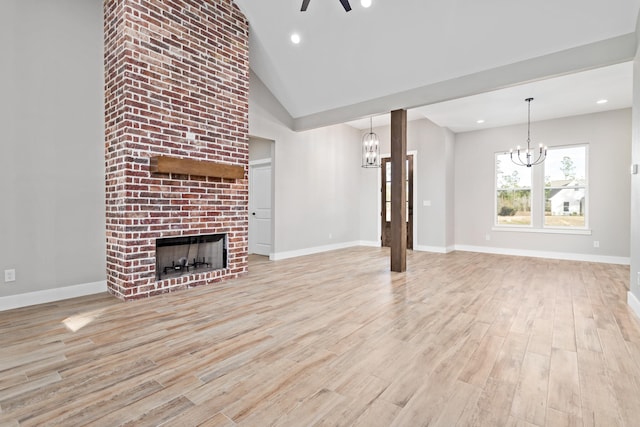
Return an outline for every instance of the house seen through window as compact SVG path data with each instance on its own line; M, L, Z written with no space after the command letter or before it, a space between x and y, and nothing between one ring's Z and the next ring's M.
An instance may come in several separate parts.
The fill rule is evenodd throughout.
M573 145L575 146L550 147L547 152L547 157L543 164L529 168L515 165L511 162L509 153L497 153L495 159L495 175L496 195L495 226L518 226L532 228L587 228L587 145Z
M585 227L586 201L586 145L549 149L544 165L545 195L544 226L557 227Z

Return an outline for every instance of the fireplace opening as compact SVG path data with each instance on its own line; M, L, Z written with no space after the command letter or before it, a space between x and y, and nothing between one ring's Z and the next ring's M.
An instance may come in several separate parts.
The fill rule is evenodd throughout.
M212 234L208 235L188 236L156 239L156 280L162 280L185 275L222 269L227 267L227 241L226 234Z

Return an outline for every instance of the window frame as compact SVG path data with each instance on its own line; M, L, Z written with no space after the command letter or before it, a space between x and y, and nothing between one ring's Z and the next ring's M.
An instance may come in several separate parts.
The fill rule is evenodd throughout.
M543 182L541 202L542 202L542 217L541 228L551 230L589 230L589 169L589 143L580 143L578 144L571 144L548 147L547 152L554 150L573 148L584 147L585 151L584 155L585 169L584 185L571 187L571 189L584 189L584 226L569 226L547 225L545 223L545 206L546 200L545 191L549 188L559 188L557 187L546 187L544 170L545 164L543 164L542 182Z
M529 206L530 212L530 224L502 224L498 222L498 192L501 188L498 188L498 175L497 166L498 156L508 156L509 152L496 152L494 155L494 203L493 201L494 209L493 221L495 227L510 229L530 229L534 227L534 222L533 213L534 209L533 188L533 171L530 171L531 175L530 179L531 185L522 189L528 189L530 194L529 198L530 198ZM509 158L508 161L512 161Z
M590 203L589 190L590 183L589 174L590 165L589 158L589 142L583 143L560 145L548 147L548 151L578 147L585 147L585 184L576 188L580 189L584 189L584 226L567 226L545 225L545 212L546 192L547 188L545 180L544 164L531 167L531 185L529 188L531 196L531 223L528 225L508 224L498 224L498 181L497 164L498 156L507 156L509 159L509 152L495 152L493 157L494 161L493 222L492 231L509 231L556 234L575 234L590 235L589 220ZM569 187L573 189L577 187ZM530 168L522 167L526 169Z

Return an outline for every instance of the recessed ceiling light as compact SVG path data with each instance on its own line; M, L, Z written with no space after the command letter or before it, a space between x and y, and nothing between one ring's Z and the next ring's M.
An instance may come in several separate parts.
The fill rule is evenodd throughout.
M485 123L485 120L484 119L480 119L476 121L478 122L476 123L480 124Z
M367 8L371 6L372 2L372 0L361 0L361 3L362 7Z
M293 33L290 38L292 43L297 44L298 44L301 42L301 38L299 34L295 33Z
M597 103L598 104L604 104L608 102L608 100L606 99L600 99L602 100L598 100Z

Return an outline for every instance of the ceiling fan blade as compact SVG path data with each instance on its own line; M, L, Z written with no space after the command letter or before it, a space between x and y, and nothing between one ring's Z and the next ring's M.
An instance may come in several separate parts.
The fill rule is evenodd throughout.
M346 12L352 11L350 10L352 9L351 7L348 0L340 0L340 2L344 8Z
M303 0L302 4L301 11L304 11L303 12L307 10L310 0Z

